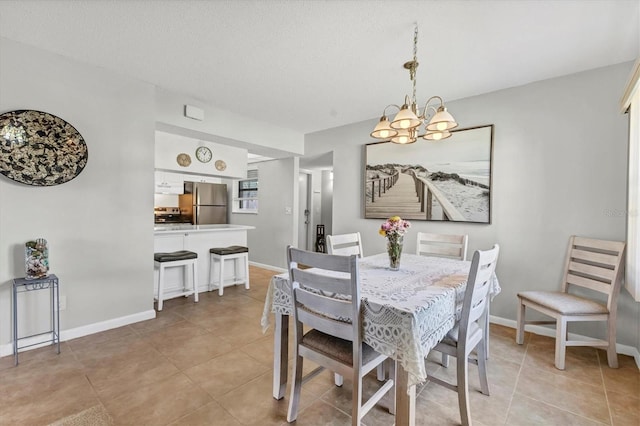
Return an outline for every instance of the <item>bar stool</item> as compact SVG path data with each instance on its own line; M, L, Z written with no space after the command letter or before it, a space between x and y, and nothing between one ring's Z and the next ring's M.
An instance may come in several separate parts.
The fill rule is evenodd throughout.
M184 291L176 296L185 296L194 295L194 302L198 302L197 267L196 268L198 254L194 252L183 250L181 251L162 253L154 253L154 268L159 269L157 302L158 302L157 310L161 311L163 307L164 293L164 273L166 268L175 267L184 267ZM191 280L192 288L187 290L187 282L189 265L192 267Z
M243 246L235 246L212 248L210 250L210 270L209 279L210 283L209 288L210 292L216 285L214 278L214 270L215 262L219 262L219 272L217 284L219 296L223 296L223 289L225 285L229 286L244 282L246 290L250 288L249 277L249 273L248 248ZM234 274L233 281L224 283L224 266L225 260L234 260ZM244 259L244 277L238 277L239 261Z

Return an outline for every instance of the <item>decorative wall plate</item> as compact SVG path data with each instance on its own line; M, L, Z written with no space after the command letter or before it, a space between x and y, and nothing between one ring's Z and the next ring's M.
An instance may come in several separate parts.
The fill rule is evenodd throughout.
M177 156L176 160L179 165L183 167L188 167L191 163L191 156L186 153L181 153Z
M88 151L86 143L80 133L70 124L64 120L50 113L32 110L17 110L0 114L0 173L10 179L20 183L35 186L52 186L68 182L81 173L88 161Z
M215 168L219 171L223 171L225 170L227 166L224 160L217 160L215 163Z

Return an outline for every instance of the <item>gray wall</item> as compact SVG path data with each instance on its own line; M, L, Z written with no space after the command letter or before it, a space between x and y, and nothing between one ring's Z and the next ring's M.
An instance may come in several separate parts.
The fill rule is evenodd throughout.
M24 276L24 243L32 238L43 237L49 240L51 271L60 277L60 293L67 298L67 309L61 312L61 326L63 330L142 313L153 315L153 222L151 218L153 206L154 118L154 90L153 86L63 58L56 55L5 39L0 39L0 112L22 109L35 109L52 113L68 121L83 135L88 147L88 164L82 173L70 182L55 187L33 187L16 183L0 175L0 350L11 342L11 279Z
M608 212L624 212L626 208L627 117L619 114L619 101L632 64L626 63L451 102L447 106L462 127L495 124L492 198L492 224L488 225L414 221L408 238L420 231L469 234L469 251L488 247L497 242L502 246L497 272L503 290L492 305L492 315L515 321L518 291L526 289L559 290L567 241L572 234L608 239L625 240L625 217ZM305 154L310 156L333 149L334 157L342 160L334 162L334 182L333 233L361 231L366 255L384 251L385 240L376 233L382 220L363 220L362 200L364 145L374 141L368 136L377 121L371 120L307 135ZM620 301L618 321L619 343L638 347L639 305L623 289ZM573 329L581 334L602 335L602 326Z
M266 161L257 163L259 184L258 214L230 214L230 223L254 226L257 228L248 232L248 241L250 261L264 265L286 268L286 260L285 247L290 244L297 245L298 237L298 187L299 159L296 157L279 160ZM285 214L285 207L292 207L292 214Z

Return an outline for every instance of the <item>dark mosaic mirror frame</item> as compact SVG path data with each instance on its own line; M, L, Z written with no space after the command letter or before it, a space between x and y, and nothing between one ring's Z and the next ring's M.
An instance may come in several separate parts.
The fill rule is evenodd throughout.
M0 173L13 181L34 186L51 186L65 183L73 179L81 173L88 161L88 151L86 143L80 133L70 124L64 120L50 113L32 110L17 110L0 114Z

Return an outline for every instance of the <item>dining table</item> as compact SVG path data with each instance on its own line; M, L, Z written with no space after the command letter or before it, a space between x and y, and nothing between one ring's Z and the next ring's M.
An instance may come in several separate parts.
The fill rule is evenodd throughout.
M360 258L358 262L362 307L363 341L377 351L396 360L396 426L415 425L415 386L427 380L425 359L431 349L446 336L460 316L471 261L402 253L400 270L390 270L388 254L383 253ZM273 396L277 400L284 397L287 382L288 364L289 316L293 314L292 297L292 287L287 273L272 276L267 293L261 323L264 333L268 329L271 312L275 315L274 346ZM495 273L491 280L491 299L500 292L500 286ZM488 311L485 320L488 328Z

